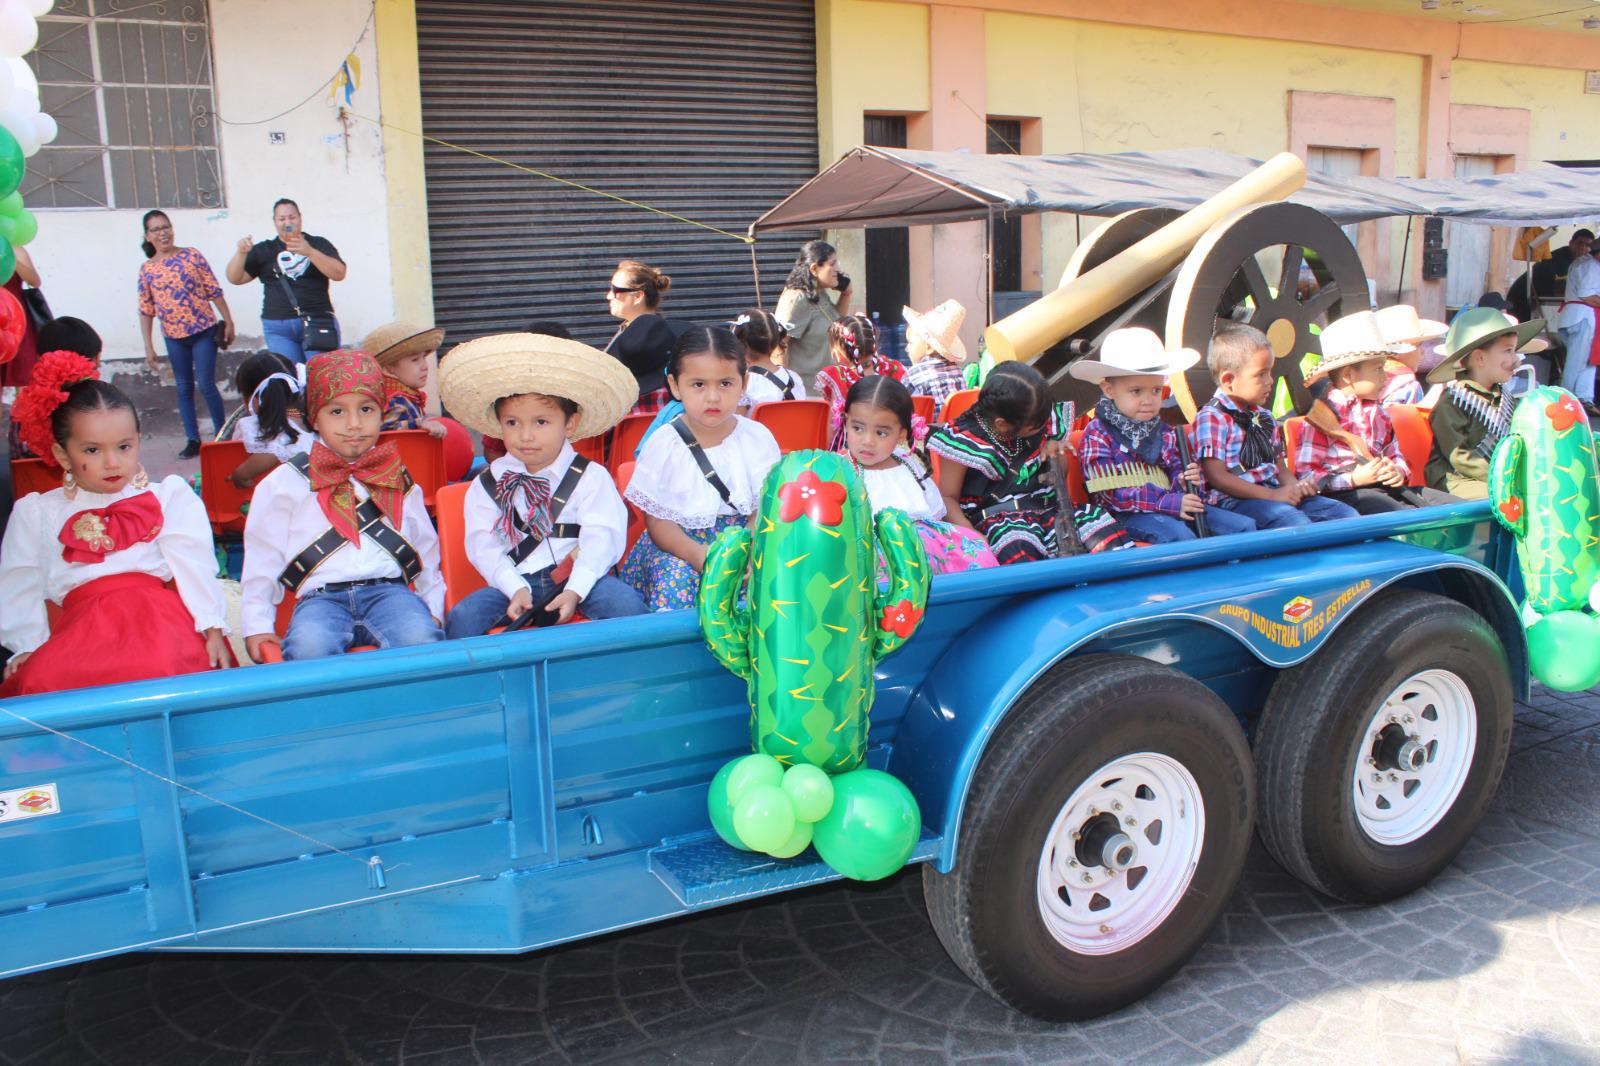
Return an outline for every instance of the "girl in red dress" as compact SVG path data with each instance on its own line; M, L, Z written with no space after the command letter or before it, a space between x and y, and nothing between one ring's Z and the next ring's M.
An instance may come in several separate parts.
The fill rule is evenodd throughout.
M0 698L159 677L223 667L232 662L225 638L225 602L217 577L211 529L202 503L184 480L174 475L152 486L139 462L139 423L133 405L122 392L98 380L92 362L72 353L58 352L42 356L13 410L29 448L65 470L63 487L17 500L0 552L0 643L14 652L0 683ZM52 623L46 601L61 605L62 614Z
M876 329L867 315L858 314L838 318L829 327L828 334L833 363L819 371L816 380L822 398L829 402L831 413L830 451L842 452L846 449L845 422L845 400L852 386L866 376L881 375L900 381L905 376L902 364L878 353Z

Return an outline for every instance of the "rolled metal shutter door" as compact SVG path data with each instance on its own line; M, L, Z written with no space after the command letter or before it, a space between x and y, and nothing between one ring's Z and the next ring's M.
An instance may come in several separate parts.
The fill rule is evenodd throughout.
M736 233L814 174L817 166L815 28L812 0L694 0L686 3L471 0L416 0L425 134ZM668 272L673 283L662 312L673 318L720 323L755 303L749 247L737 240L429 142L425 152L435 315L452 342L523 327L530 319L555 319L585 342L604 344L617 324L606 312L605 293L616 262L639 258ZM803 235L789 234L760 244L763 296L771 309Z

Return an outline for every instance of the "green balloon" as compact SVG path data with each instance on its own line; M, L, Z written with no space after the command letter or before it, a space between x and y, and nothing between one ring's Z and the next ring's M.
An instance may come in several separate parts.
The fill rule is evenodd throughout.
M0 199L0 216L13 217L23 211L25 206L22 195L18 191L14 191Z
M1587 690L1600 682L1600 620L1580 611L1558 611L1545 616L1527 630L1532 674L1547 686L1560 691L1575 692Z
M793 801L797 819L802 823L814 823L826 815L833 804L834 796L833 783L829 776L818 767L806 764L799 764L788 769L782 780L782 787Z
M865 767L833 777L834 801L831 811L813 826L813 843L824 862L847 878L864 881L879 880L901 869L909 859L920 835L921 821L915 798L902 782L886 773Z
M16 243L16 219L10 216L0 214L0 236L15 245Z
M0 237L0 286L10 280L15 271L16 258L12 243L4 237Z
M811 844L813 836L813 826L804 822L797 822L793 833L783 844L769 852L773 857L786 859L797 856Z
M748 787L735 805L733 820L735 832L748 848L769 854L789 841L796 827L793 804L786 793L777 785L755 784Z
M774 757L762 754L752 754L741 758L730 764L733 768L727 781L727 795L731 804L736 807L749 788L758 785L778 786L782 780L784 768Z
M20 214L9 220L13 225L15 235L9 238L14 245L25 245L29 243L38 235L38 225L36 217L29 211L23 210Z
M0 197L9 196L19 188L25 171L25 161L21 146L10 132L0 126Z
M749 850L738 838L733 826L733 810L727 795L727 782L733 771L741 760L733 760L723 766L713 778L708 791L708 811L713 827L721 839L731 846L740 850Z

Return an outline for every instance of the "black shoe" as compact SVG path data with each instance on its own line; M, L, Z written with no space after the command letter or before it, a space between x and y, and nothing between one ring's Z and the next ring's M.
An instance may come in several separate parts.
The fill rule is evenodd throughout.
M192 459L198 456L200 449L200 441L193 439L189 439L182 451L178 454L178 458L184 460Z

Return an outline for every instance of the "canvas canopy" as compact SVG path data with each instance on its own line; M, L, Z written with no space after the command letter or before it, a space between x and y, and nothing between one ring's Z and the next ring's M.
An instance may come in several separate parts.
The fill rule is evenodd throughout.
M1055 211L1108 217L1134 208L1192 208L1258 165L1257 160L1209 149L1046 156L984 155L865 147L854 149L759 218L750 228L752 235L774 230L903 226L986 219L989 215ZM1390 216L1433 215L1460 221L1502 226L1551 226L1589 219L1600 213L1600 168L1545 167L1487 177L1436 179L1309 176L1305 186L1290 198L1345 224Z

